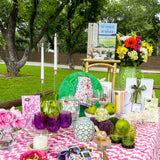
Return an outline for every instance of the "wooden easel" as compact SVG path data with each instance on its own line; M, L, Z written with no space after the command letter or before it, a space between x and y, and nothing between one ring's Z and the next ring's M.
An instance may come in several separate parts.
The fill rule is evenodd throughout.
M118 60L107 60L91 59L84 59L80 60L82 61L83 68L83 72L87 72L88 74L89 68L97 66L101 66L109 68L108 69L108 80L110 83L111 77L111 69L113 69L112 85L112 88L115 89L116 72L117 67L117 63L119 63L122 61Z

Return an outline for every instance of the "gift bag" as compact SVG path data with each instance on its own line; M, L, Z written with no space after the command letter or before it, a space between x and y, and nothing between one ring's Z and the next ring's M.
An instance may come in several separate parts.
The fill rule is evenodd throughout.
M75 94L75 96L74 94L75 98L80 100L80 104L82 105L86 105L87 106L91 105L91 104L90 100L93 94L93 91L91 81L89 77L81 76L78 77L78 82Z
M144 100L146 97L151 98L152 98L153 83L154 81L153 79L149 79L141 78L143 79L131 78L127 78L126 83L125 95L124 100L124 108L123 113L126 113L132 111L139 111L143 110L144 106Z
M40 112L40 95L35 95L31 96L22 96L22 112L25 118L27 123L26 125L27 127L30 126L28 127L32 126L32 122L34 118L34 114L38 112Z
M124 98L125 92L126 91L114 90L112 92L112 103L114 103L116 107L116 113L123 113Z

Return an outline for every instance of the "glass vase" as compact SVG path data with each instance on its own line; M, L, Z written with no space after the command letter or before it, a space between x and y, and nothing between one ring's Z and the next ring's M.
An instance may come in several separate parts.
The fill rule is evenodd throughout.
M0 150L5 150L12 149L14 145L16 138L16 133L13 132L12 134L12 132L8 133L4 132L5 131L0 131Z
M119 81L118 79L119 85L119 89L121 90L125 90L126 84L126 79L129 78L135 78L136 76L136 71L137 73L136 67L129 66L123 67L125 66L120 66L119 71Z

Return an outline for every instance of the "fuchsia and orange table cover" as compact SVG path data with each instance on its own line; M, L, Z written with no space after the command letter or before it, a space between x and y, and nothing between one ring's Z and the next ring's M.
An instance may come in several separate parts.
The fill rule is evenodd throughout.
M160 121L158 124L152 123L147 123L142 125L138 125L137 127L136 134L136 144L134 149L126 149L121 147L121 144L112 144L111 148L106 150L105 150L109 159L110 160L159 160L160 140ZM0 151L0 160L17 160L20 158L21 154L25 153L28 150L27 145L28 143L33 141L33 136L22 130L18 132L18 134L15 145L13 146L15 147L10 150L8 150ZM93 142L79 142L75 140L73 132L73 128L70 131L51 138L49 138L50 148L48 154L48 159L51 160L56 160L57 158L53 153L53 151L55 147L59 147L64 148L72 145L85 146L89 146L93 147ZM160 114L160 110L159 108L159 112Z

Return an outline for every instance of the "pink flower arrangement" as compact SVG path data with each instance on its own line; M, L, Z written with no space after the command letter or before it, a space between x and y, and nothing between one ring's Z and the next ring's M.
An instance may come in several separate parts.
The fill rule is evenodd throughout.
M25 127L26 121L25 119L19 110L15 110L15 107L12 107L10 110L0 109L0 130L6 132L13 132L18 129L23 128Z

